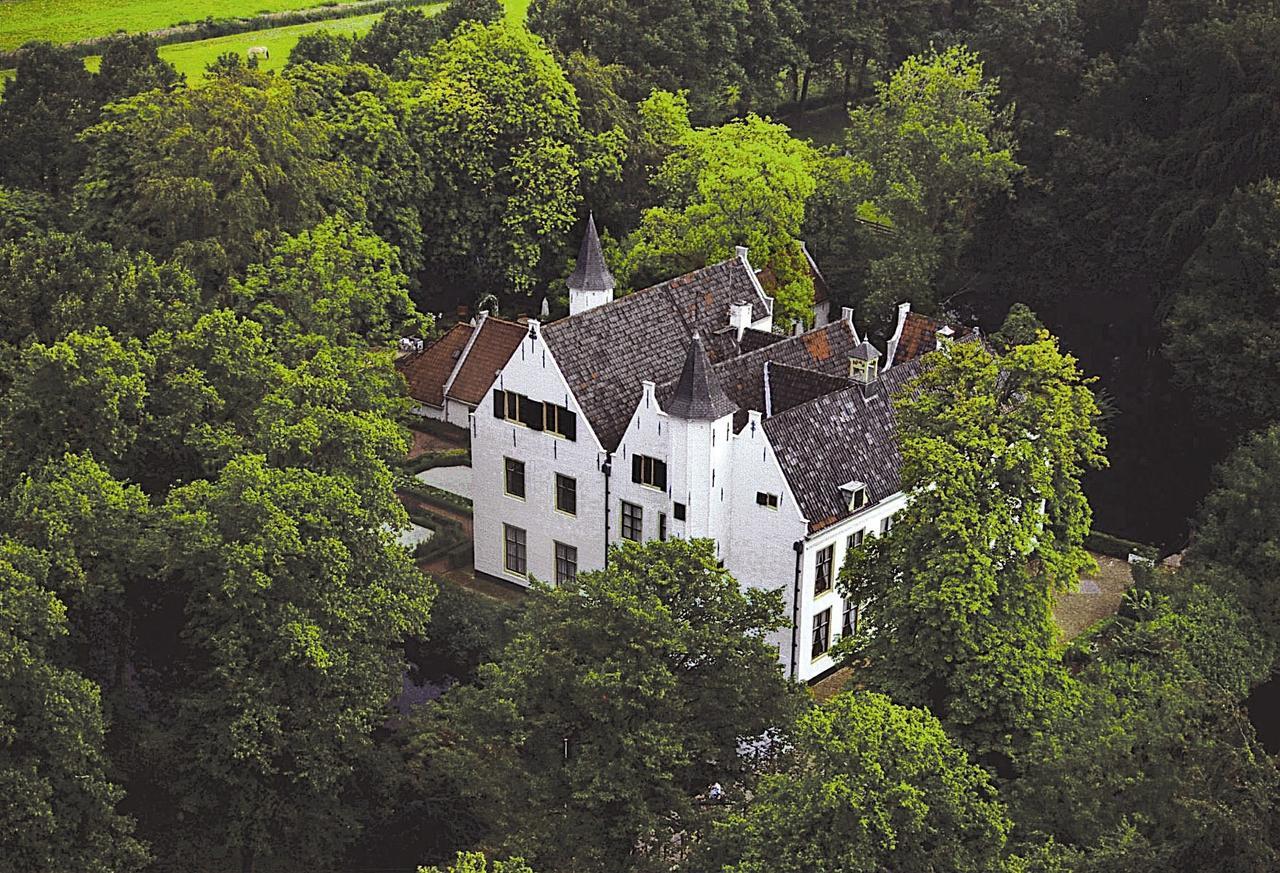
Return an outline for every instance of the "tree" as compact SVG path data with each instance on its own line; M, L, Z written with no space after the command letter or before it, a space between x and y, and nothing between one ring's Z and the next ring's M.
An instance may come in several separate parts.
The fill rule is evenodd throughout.
M1166 327L1168 338L1164 351L1181 382L1198 406L1222 420L1233 422L1237 428L1263 425L1280 419L1280 344L1269 329L1259 330L1258 325L1272 325L1280 318L1280 183L1269 179L1234 192L1185 267Z
M84 165L84 150L76 136L96 119L99 104L94 92L92 76L85 68L83 59L69 49L39 42L26 44L18 55L16 77L5 83L0 104L0 183L54 195L63 194L71 188Z
M851 302L863 305L866 321L884 324L896 304L904 299L926 309L943 299L935 286L940 277L956 274L959 260L976 222L978 209L993 195L1008 191L1020 166L1013 160L1013 143L1004 118L996 112L997 85L985 76L977 56L960 47L909 57L877 91L877 103L852 110L842 155L829 157L821 196L810 206L807 239L832 283L851 289Z
M745 590L717 564L710 541L674 541L615 546L605 570L589 572L555 588L536 585L517 634L495 663L481 667L477 685L453 687L424 723L421 746L432 767L443 771L490 828L485 845L499 846L550 869L614 870L635 862L637 847L654 854L695 818L694 796L715 781L731 781L745 772L738 741L760 735L787 717L794 699L765 635L783 624L780 599L771 592Z
M898 706L880 694L847 691L808 711L795 726L784 770L764 776L750 801L721 824L715 842L724 844L726 873L878 873L885 870L941 870L980 873L1005 869L1004 848L1012 826L987 773L971 762L928 711Z
M189 325L200 305L199 292L191 275L174 263L158 263L147 253L122 253L103 243L95 243L81 235L51 231L31 234L14 241L0 241L0 285L6 292L0 300L0 343L18 345L30 340L51 344L72 331L86 332L102 326L118 338L145 338L161 328L177 329Z
M184 82L173 66L159 57L157 43L146 33L112 38L103 50L99 69L93 80L99 103L104 104L150 90L172 91Z
M0 807L0 871L7 873L57 873L68 870L96 870L117 873L142 869L148 860L146 849L132 836L133 823L115 810L123 792L107 778L108 763L103 753L104 725L96 686L59 662L58 651L67 632L65 605L43 583L46 563L39 553L6 537L0 541L0 790L6 799Z
M379 514L364 507L348 480L299 469L273 469L259 455L236 458L214 480L194 482L173 490L160 513L162 553L157 599L180 591L186 617L160 718L168 726L156 752L163 764L152 788L169 797L169 805L153 810L193 865L236 859L247 872L261 859L288 857L298 864L332 857L359 827L352 798L345 790L400 684L405 667L399 641L426 628L432 594L431 581L413 567L394 534L406 522L401 508Z
M331 217L309 230L282 237L266 263L249 266L244 282L233 281L231 292L249 314L268 329L279 346L313 335L339 346L384 345L407 333L426 333L431 321L421 319L407 293L407 278L402 274L396 250L378 237L342 217Z
M266 258L275 232L295 232L314 225L332 210L359 217L364 207L353 195L346 163L330 160L325 126L303 117L296 88L287 80L243 69L233 75L214 76L200 88L142 94L106 107L102 121L85 132L82 139L89 149L89 162L76 197L77 214L87 232L118 247L144 249L162 261L176 257L191 269L206 292L214 291L249 264Z
M435 180L435 190L419 202L423 225L432 229L426 241L426 261L442 280L463 283L479 296L486 292L527 294L558 252L562 253L580 202L580 179L619 173L621 135L590 135L582 128L577 97L545 46L526 31L500 23L486 26L469 22L412 66L410 138L422 161L425 177Z
M1216 582L1194 569L1139 580L1115 620L1073 651L1073 667L1081 692L1077 705L1062 708L1033 743L1027 758L1033 763L1008 792L1021 831L1034 841L1047 835L1077 856L1071 870L1149 873L1173 869L1211 869L1239 873L1275 867L1280 843L1280 809L1276 802L1280 773L1257 741L1241 702L1252 686L1269 674L1275 648L1231 596L1215 592Z
M438 38L439 34L431 19L421 10L416 9L392 8L381 16L364 36L356 40L351 51L351 61L368 64L389 73L395 70L397 59L404 55L414 57L426 55Z
M812 320L813 288L798 242L807 200L817 186L811 170L813 155L808 145L791 137L787 128L750 114L746 119L711 128L690 129L687 118L667 117L674 140L653 182L662 195L661 204L646 211L639 227L626 243L627 251L620 273L639 284L676 275L731 256L736 245L746 245L757 264L770 265L787 280L775 316L784 322ZM655 94L648 103L665 102L678 109L682 103L669 95ZM646 111L652 119L658 110L653 105Z
M845 660L870 663L859 671L859 681L903 704L928 707L965 748L1008 775L1010 761L1071 693L1069 681L1053 655L1055 631L1050 614L1054 593L1071 589L1092 560L1081 545L1092 517L1079 480L1086 469L1102 465L1104 440L1095 427L1096 404L1072 357L1043 331L1037 341L995 357L979 341L958 342L931 356L922 374L894 399L902 458L901 481L910 498L886 537L871 538L848 558L840 577L845 596L864 603L867 628L846 645Z
M7 436L0 448L0 481L12 481L19 473L49 458L82 451L111 462L121 458L133 445L143 422L148 380L154 361L137 340L118 341L103 327L87 332L74 331L52 344L34 343L20 350L6 390L0 396L0 427Z
M355 42L354 38L322 28L302 34L291 50L285 69L307 63L330 65L344 64L348 61ZM389 9L386 15L400 10ZM382 21L381 17L374 25L375 28Z
M459 852L454 863L443 869L436 867L425 867L419 868L419 873L535 873L522 859L516 858L506 861L494 861L492 867L483 853L471 852Z
M1280 424L1250 437L1218 468L1216 486L1204 501L1187 557L1189 563L1211 569L1224 592L1237 596L1242 607L1257 620L1269 639L1280 645L1280 594L1276 585L1280 570L1280 498L1274 486L1280 467Z

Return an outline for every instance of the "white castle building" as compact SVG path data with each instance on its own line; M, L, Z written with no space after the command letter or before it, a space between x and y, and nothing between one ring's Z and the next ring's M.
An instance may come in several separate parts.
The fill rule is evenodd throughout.
M900 306L897 325L883 355L857 331L849 308L838 319L790 337L773 333L773 303L743 248L731 259L616 299L592 219L570 284L570 316L554 322L518 324L489 318L426 349L410 367L434 352L436 378L424 388L411 387L423 413L459 422L461 409L450 412L445 384L465 387L472 452L476 572L527 585L530 577L556 582L604 565L609 545L624 540L711 537L724 564L743 585L782 591L793 626L772 639L790 676L809 681L835 667L828 653L835 639L857 627L860 604L843 601L834 583L847 551L864 537L886 532L906 498L901 490L892 393L921 370L922 356L961 331Z

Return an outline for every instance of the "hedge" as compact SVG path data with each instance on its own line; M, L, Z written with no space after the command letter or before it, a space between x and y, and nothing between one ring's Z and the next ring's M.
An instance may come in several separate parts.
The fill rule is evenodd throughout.
M1130 554L1135 554L1154 561L1160 557L1160 551L1157 547L1118 537L1098 531L1094 531L1087 536L1084 542L1084 546L1091 551L1128 561Z
M402 476L396 487L398 491L411 496L432 506L464 513L468 515L472 514L472 501L466 498L426 484L411 476Z
M413 475L437 467L464 466L471 466L471 456L468 449L452 449L438 452L427 452L401 463L401 468L407 475Z

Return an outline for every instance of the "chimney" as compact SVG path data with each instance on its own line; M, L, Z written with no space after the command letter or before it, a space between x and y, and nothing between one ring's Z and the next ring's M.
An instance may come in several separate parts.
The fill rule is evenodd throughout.
M593 215L590 214L574 272L567 279L570 296L569 315L573 316L612 301L615 282L605 263Z
M736 339L740 342L746 329L750 326L752 319L752 304L747 301L734 301L730 307L730 327L736 329Z

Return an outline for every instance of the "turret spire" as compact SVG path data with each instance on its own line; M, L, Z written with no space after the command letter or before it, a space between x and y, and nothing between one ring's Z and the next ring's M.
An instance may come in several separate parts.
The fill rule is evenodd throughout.
M610 301L616 283L606 266L593 214L589 214L588 222L574 271L568 278L567 283L570 290L570 315Z
M736 406L725 393L713 371L699 334L694 332L675 392L666 410L670 415L693 420L714 420L736 411Z

